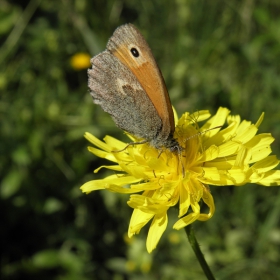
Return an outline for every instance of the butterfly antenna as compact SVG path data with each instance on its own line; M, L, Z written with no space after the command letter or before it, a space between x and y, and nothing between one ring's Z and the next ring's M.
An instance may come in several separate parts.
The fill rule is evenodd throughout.
M147 140L142 140L144 141L135 142L131 142L126 145L123 149L117 150L113 150L112 153L116 153L121 152L127 149L129 146L144 144L148 142Z
M192 135L184 140L185 143L186 141L198 136L202 135L212 130L217 129L222 127L222 125L220 126L218 126L211 128L205 130L197 133L193 135Z

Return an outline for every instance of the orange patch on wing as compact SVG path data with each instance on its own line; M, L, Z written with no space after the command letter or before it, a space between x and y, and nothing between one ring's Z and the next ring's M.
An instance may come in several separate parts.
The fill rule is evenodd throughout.
M150 59L148 52L142 54L147 61L138 65L134 59L128 51L126 46L121 46L112 54L116 57L126 66L130 69L137 79L149 97L151 101L156 109L162 121L163 125L162 130L163 130L163 134L168 135L174 132L175 128L173 111L171 105L169 97L164 80L161 73L158 69L157 65L153 58Z

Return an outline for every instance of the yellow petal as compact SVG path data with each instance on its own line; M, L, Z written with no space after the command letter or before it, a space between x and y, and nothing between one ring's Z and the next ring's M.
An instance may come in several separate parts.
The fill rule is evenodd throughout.
M255 126L258 128L262 122L264 118L264 112L263 112L256 123Z
M256 152L255 153L252 148L252 154L250 161L249 159L249 163L252 163L257 162L265 158L270 154L271 154L272 151L270 147L268 145L267 147L263 147L259 148L260 149Z
M120 150L125 148L127 145L127 144L115 138L108 135L107 134L104 138L105 143L109 144L107 145L114 148L117 150Z
M239 122L235 121L230 123L229 126L221 130L215 135L207 139L206 137L203 138L205 147L210 147L208 146L214 145L218 146L224 143L232 138L238 128Z
M266 186L279 186L280 184L280 170L273 170L266 172L262 180L258 181L258 185L259 184Z
M202 221L206 221L211 218L214 214L215 210L215 207L214 200L211 194L208 190L205 189L204 193L203 191L203 196L202 198L204 202L205 203L206 203L209 208L209 213L207 214L200 214L198 220Z
M222 186L228 185L232 185L244 183L246 180L246 174L240 169L224 170L219 170L216 168L203 168L204 174L203 178L200 178L200 181L206 184Z
M136 177L128 176L112 175L100 180L93 180L88 182L81 186L82 193L83 192L88 193L95 190L106 189L110 188L110 185L121 186L128 185L139 181L139 179L134 178Z
M131 186L131 188L135 189L144 190L142 191L147 190L154 190L161 187L161 185L158 185L160 184L154 182L154 181L150 182L138 184L135 184Z
M243 170L239 168L231 168L233 169L229 170L227 174L230 179L231 179L234 185L239 185L243 184L247 182L249 178Z
M91 134L87 132L86 132L84 136L87 140L96 146L105 151L110 152L112 148L108 145L97 138Z
M269 171L274 168L279 164L279 161L275 155L271 156L269 156L266 158L256 163L252 166L253 169L257 169L258 171L263 173Z
M195 123L203 121L209 118L211 115L209 111L210 110L201 110L199 111L185 116L187 116L187 117L190 121L190 123L195 124Z
M186 226L192 223L198 219L200 215L199 213L192 213L182 218L176 222L173 226L173 228L177 230L181 229Z
M93 173L98 173L100 169L105 168L116 171L123 171L123 169L118 165L113 165L107 166L109 165L104 165L102 166L101 166L93 171L95 172Z
M134 235L139 233L142 228L143 227L149 222L154 215L152 214L145 213L137 209L135 209L132 214L129 226L128 233L129 238L130 238Z
M146 244L147 250L149 253L153 251L156 247L161 237L167 226L168 218L166 212L162 212L164 213L160 213L154 216L152 223L149 230Z
M227 122L230 126L232 123L237 123L238 125L238 127L241 121L241 119L239 115L229 115L227 118Z
M104 158L113 162L117 162L114 156L110 153L97 149L93 147L88 147L88 150L93 154L101 158Z
M98 184L97 180L92 180L90 181L89 181L82 185L80 188L82 191L83 192L88 193L95 190L105 189L103 185L102 184ZM100 181L102 181L101 179ZM97 181L97 185L96 183Z
M112 184L110 185L109 185L106 189L112 192L120 193L125 194L130 194L140 192L140 190L131 189L130 187L119 186Z
M249 127L253 125L252 124L251 121L243 120L240 124L236 132L237 135L246 132Z
M220 146L219 147L219 157L225 157L230 156L237 153L240 148L240 143L234 141L230 141L225 143Z
M165 198L164 196L162 200L156 199L155 199L141 195L131 195L130 198L131 199L127 202L129 206L135 209L138 209L145 213L154 214L152 215L167 211L169 207L167 200L166 196Z
M248 128L246 124L246 130L244 127L244 130L240 129L240 126L237 131L237 135L236 138L235 136L233 141L237 141L241 144L245 143L252 139L256 134L258 129L257 128L255 125L250 125ZM244 121L241 123L245 123Z
M180 186L180 198L179 213L179 217L181 217L186 214L190 206L190 195L185 186L186 183L182 183Z
M211 146L205 151L204 152L201 156L201 157L198 158L199 161L204 162L211 161L215 159L219 156L219 148L217 146L213 145Z
M244 145L242 145L242 146L238 153L236 157L236 160L234 164L234 167L237 167L243 169L247 166L252 156L252 150Z
M217 112L211 119L207 121L205 125L201 127L200 131L204 132L203 131L210 129L212 130L210 130L203 134L203 137L209 138L218 133L219 129L211 129L211 128L215 128L219 126L223 126L228 115L230 111L226 108L220 107Z
M175 127L177 125L178 121L178 115L174 107L172 106L174 117Z
M232 168L236 160L236 156L234 156L232 157L218 158L214 160L209 162L205 162L204 165L205 169L207 167L213 167L217 169L218 170L228 170Z

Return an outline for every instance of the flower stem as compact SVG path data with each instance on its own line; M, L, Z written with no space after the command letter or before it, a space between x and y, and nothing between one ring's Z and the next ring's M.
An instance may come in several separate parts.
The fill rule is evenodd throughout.
M195 235L191 225L189 225L185 227L185 230L188 237L189 242L200 264L200 265L204 272L208 280L215 280L215 279L204 257L201 251L198 243L195 237Z

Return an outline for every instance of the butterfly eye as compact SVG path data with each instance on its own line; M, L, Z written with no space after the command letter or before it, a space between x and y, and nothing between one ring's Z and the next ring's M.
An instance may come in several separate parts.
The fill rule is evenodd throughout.
M133 56L135 57L139 57L139 53L137 49L135 48L131 48L131 50L130 50Z

